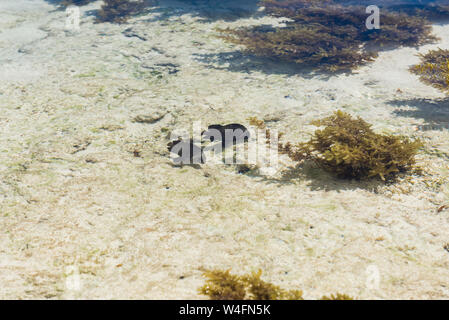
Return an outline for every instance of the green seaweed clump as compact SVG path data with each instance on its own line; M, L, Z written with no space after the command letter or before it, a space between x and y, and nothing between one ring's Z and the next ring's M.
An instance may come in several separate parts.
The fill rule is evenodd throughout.
M437 49L439 50L433 50L424 55L421 55L421 63L417 65L412 66L410 70L414 73L420 76L421 81L436 88L449 94L449 50Z
M247 275L239 276L231 274L229 270L209 270L203 274L208 278L205 285L198 290L201 294L209 296L210 299L215 300L303 300L301 291L295 290L285 290L271 283L266 282L261 279L262 270Z
M392 174L405 171L411 168L415 162L414 158L422 144L419 140L413 141L406 137L375 133L371 128L371 125L359 117L355 119L345 112L337 111L331 116L320 120L312 121L312 125L326 128L317 130L308 142L298 144L295 150L291 145L282 146L284 151L294 160L305 159L312 160L320 167L342 178L363 178L380 177L383 181Z
M203 273L208 279L205 285L199 289L201 294L209 296L210 299L215 300L244 300L246 295L245 285L241 280L239 276L234 275L230 274L229 270L224 271L220 270L210 270Z
M304 300L302 291L298 290L285 290L274 284L261 280L262 270L241 276L231 274L229 270L224 271L216 269L217 270L208 270L203 274L207 277L206 284L199 289L200 293L207 296L212 300ZM324 296L320 299L325 300L353 300L353 298L345 294L336 293L338 294L331 294L330 297Z
M309 160L325 170L335 174L341 178L353 178L357 179L378 177L384 181L393 174L411 169L415 162L415 156L423 144L418 140L413 141L406 137L375 133L371 128L371 125L359 117L355 119L345 112L337 111L331 116L323 119L312 121L311 124L320 127L324 126L324 129L317 129L311 139L307 142L294 145L289 142L284 144L280 143L278 147L280 153L288 155L293 161ZM251 117L250 123L262 129L266 126L260 121Z
M418 16L424 17L432 21L441 22L447 21L449 17L449 5L446 0L434 0L426 2L416 1L410 0L404 3L401 3L396 0L390 0L386 1L384 0L383 3L387 4L389 9L396 11Z
M384 180L393 174L410 169L415 162L414 158L422 144L419 140L413 141L406 137L375 133L371 128L371 125L359 117L355 119L348 114L337 110L332 116L319 120L312 121L312 125L326 128L316 130L313 136L308 142L298 144L295 150L291 145L282 146L285 152L294 160L305 159L312 160L320 167L342 178L354 178L359 179L364 178L379 177Z
M294 63L322 70L333 71L353 69L368 62L372 61L377 57L378 51L385 47L416 46L437 40L431 33L431 25L429 21L421 17L393 11L382 9L380 29L369 29L364 25L367 18L366 6L343 5L331 0L291 0L283 1L265 0L260 2L265 8L266 14L280 18L288 18L282 27L261 26L247 27L236 29L220 29L221 33L220 37L231 43L243 46L246 53L262 57Z
M323 300L355 300L350 296L345 294L337 293L336 294L332 294L329 296L324 296L320 299Z
M104 3L100 9L97 15L97 22L105 22L122 23L126 23L129 17L136 14L140 13L145 7L145 2L142 0L104 0Z
M254 272L248 275L244 275L241 280L245 283L251 300L303 300L302 291L296 290L285 290L271 283L263 281L261 278L262 272L260 269L258 272Z

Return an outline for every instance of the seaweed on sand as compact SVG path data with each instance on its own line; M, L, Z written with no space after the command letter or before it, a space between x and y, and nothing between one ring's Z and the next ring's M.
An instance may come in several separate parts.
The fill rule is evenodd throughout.
M415 1L411 0L399 2L399 4L397 0L383 0L383 4L391 10L399 12L403 12L411 15L424 17L432 21L447 21L449 18L449 5L446 0L430 0L422 2L423 1Z
M206 284L199 289L200 293L207 296L212 300L303 300L302 291L298 290L286 290L276 285L261 279L262 271L255 272L240 276L231 274L229 270L208 270L203 274L207 277ZM322 300L353 300L350 296L338 293L329 297L323 296Z
M382 10L381 29L367 29L364 23L368 17L365 6L347 6L331 0L289 0L285 1L263 0L260 5L265 6L265 11L271 16L288 19L283 27L269 28L265 26L247 27L236 29L218 29L222 33L220 37L232 43L244 46L244 51L253 55L292 62L328 71L334 71L352 69L375 59L379 50L386 46L392 47L404 45L409 46L415 46L437 40L432 34L430 22L423 18L404 13Z
M332 294L329 296L324 296L320 299L323 300L355 300L350 296L345 294L337 293L336 294Z
M313 125L325 128L316 130L314 134L308 142L294 144L288 143L278 145L280 153L288 155L292 160L297 161L309 160L315 163L318 167L335 174L341 178L353 178L360 179L365 178L378 177L384 180L396 173L410 170L415 163L415 156L423 144L418 140L411 140L407 137L376 133L372 130L371 125L359 117L355 119L348 114L337 110L333 115L319 120L311 121ZM251 124L262 127L262 122L252 119Z
M146 4L144 0L104 0L104 3L100 9L97 15L97 22L104 22L125 23L130 16L140 13L144 9Z
M243 300L246 296L245 285L238 276L230 274L229 270L224 271L220 270L212 270L204 272L204 274L208 279L205 285L199 289L200 293L209 296L213 300Z
M427 0L423 1L409 0L404 0L400 1L396 0L320 0L285 0L281 1L277 0L261 0L261 5L267 8L268 12L272 12L274 13L279 9L293 9L297 10L303 8L308 5L320 5L322 6L336 4L347 6L352 6L356 5L365 7L372 5L377 5L382 9L386 9L391 12L399 12L406 13L412 16L418 16L426 18L433 21L438 20L445 20L449 18L449 5L446 0Z
M241 276L231 274L229 270L209 270L203 274L208 278L205 285L199 289L200 293L209 296L210 299L215 300L303 300L301 291L295 290L285 290L271 283L263 281L261 277L262 272L260 271Z
M420 80L423 82L449 94L449 50L437 49L439 50L433 50L424 55L420 55L421 59L421 63L410 68L411 72L412 72L420 76Z

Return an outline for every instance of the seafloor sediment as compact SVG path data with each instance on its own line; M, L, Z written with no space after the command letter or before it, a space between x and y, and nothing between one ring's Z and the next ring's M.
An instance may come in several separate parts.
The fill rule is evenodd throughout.
M437 44L382 52L376 61L351 73L329 77L306 74L298 67L243 55L237 48L217 38L216 28L280 22L257 13L232 20L233 11L198 16L192 6L167 3L123 24L95 23L91 11L99 7L99 1L82 8L80 31L65 31L65 12L42 0L0 1L0 298L121 298L182 299L200 298L197 289L203 284L202 269L215 267L241 273L262 269L266 279L283 287L303 289L305 298L318 298L330 292L341 292L360 298L410 299L449 298L449 210L436 211L449 202L449 131L443 125L449 121L449 102L437 90L425 85L407 69L420 61L417 54L436 48L449 49L449 25L434 25L434 33L442 39ZM191 122L200 120L204 127L214 123L247 123L250 116L265 120L271 129L282 131L287 141L303 141L315 128L308 123L339 109L361 117L373 124L374 130L422 138L426 146L416 159L424 174L401 177L395 185L374 181L344 181L314 168L297 168L285 157L276 172L261 168L250 174L239 174L236 166L207 163L200 167L173 167L166 148L170 131L191 127ZM66 286L74 270L79 270L80 287ZM378 270L380 278L379 287L369 285L372 270ZM419 130L419 125L441 125L441 130Z

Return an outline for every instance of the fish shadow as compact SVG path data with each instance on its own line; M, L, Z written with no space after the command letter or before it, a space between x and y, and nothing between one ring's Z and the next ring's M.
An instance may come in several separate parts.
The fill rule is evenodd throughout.
M316 166L314 163L308 161L297 165L289 167L283 171L280 178L265 177L261 180L269 184L287 185L304 184L313 191L337 191L337 192L358 190L359 189L370 192L377 193L378 188L395 182L395 176L385 182L377 178L363 179L359 180L355 179L345 179L339 178L332 174Z

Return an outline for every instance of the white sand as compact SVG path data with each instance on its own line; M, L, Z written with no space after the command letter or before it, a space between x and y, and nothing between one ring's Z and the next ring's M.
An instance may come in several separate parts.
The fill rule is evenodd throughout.
M98 2L83 8L81 29L79 33L64 32L65 14L42 0L17 0L0 2L0 259L0 298L108 298L185 299L200 298L196 289L203 284L202 268L232 268L233 272L240 273L263 269L265 279L287 288L301 288L306 298L318 298L323 294L342 292L364 299L388 299L449 298L449 252L443 248L449 241L449 210L437 212L438 207L449 203L449 131L416 131L416 126L430 122L449 123L449 102L436 104L422 99L444 98L438 91L419 82L418 78L408 72L408 67L419 60L416 54L436 47L449 48L449 26L434 26L434 32L442 38L440 43L416 49L406 48L382 53L377 61L350 75L338 75L327 80L319 77L308 79L282 66L259 59L251 59L239 54L236 48L216 38L214 28L272 22L269 18L253 17L232 22L206 21L189 14L171 15L171 8L131 20L127 25L95 24L88 11L99 7ZM249 116L279 120L269 122L270 128L285 131L285 140L300 141L313 131L310 120L328 115L337 108L359 115L374 124L375 130L413 135L424 139L427 145L418 162L425 170L424 176L412 176L388 186L374 182L339 181L317 169L288 170L292 163L282 159L287 177L238 175L235 166L207 164L200 169L172 167L166 151L168 131L189 127L193 120L201 120L204 126L214 123L246 122ZM153 115L156 111L166 115L154 124L143 124L132 121L138 115ZM72 272L79 269L80 287L70 285L76 277ZM377 269L379 273L379 287L371 285ZM227 61L219 60L221 55L235 57ZM136 149L142 157L133 157Z

